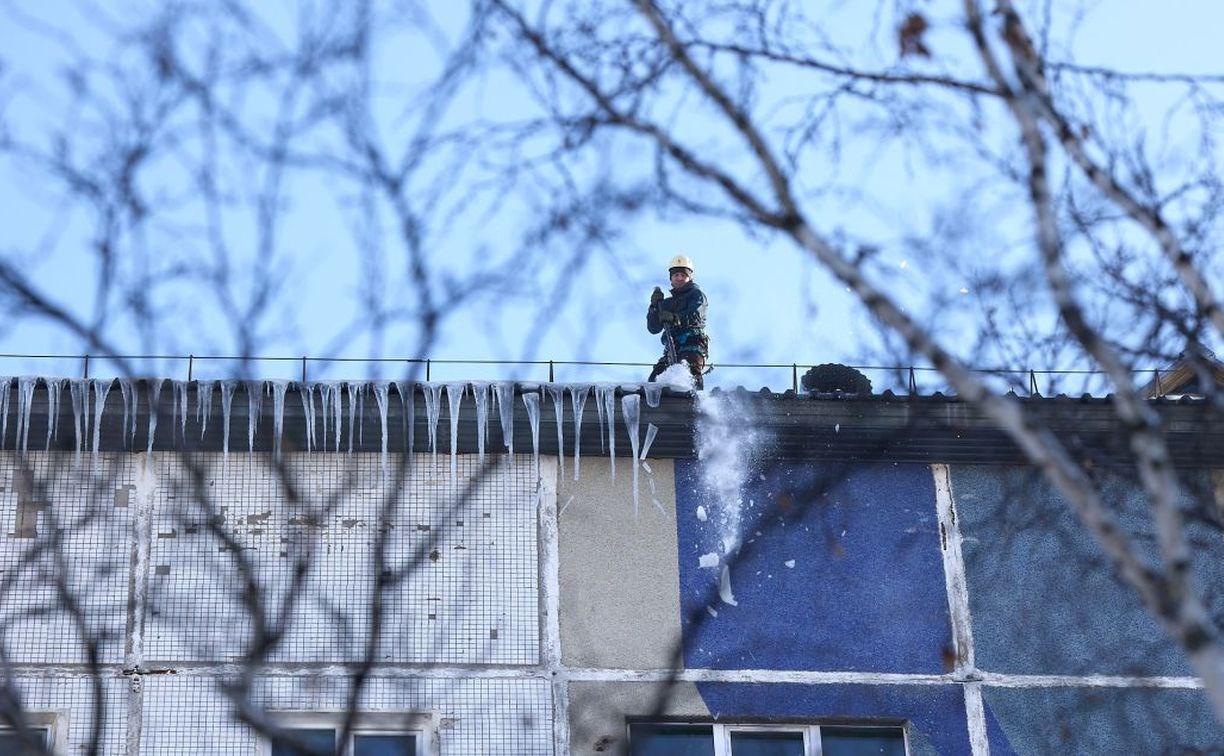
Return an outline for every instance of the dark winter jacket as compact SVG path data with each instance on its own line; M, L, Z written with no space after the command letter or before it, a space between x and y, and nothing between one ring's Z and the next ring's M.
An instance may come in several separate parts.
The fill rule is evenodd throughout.
M672 289L671 295L660 302L659 307L674 313L677 317L676 322L670 326L672 336L675 340L677 353L698 353L707 357L708 339L704 332L706 313L706 297L695 282L691 281L679 289ZM650 333L656 334L664 331L664 325L660 319L658 310L652 305L647 310L647 328ZM668 334L664 333L661 340L666 349Z

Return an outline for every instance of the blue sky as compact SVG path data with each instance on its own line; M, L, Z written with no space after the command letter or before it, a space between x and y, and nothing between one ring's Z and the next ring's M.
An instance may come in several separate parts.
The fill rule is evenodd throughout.
M734 223L698 217L647 213L618 228L607 245L546 251L545 261L585 255L584 267L543 264L519 280L515 291L494 291L445 320L440 340L428 353L433 358L485 360L552 359L650 363L659 356L659 344L642 326L649 289L666 283L666 260L680 252L696 259L698 280L710 297L710 326L714 362L875 362L880 348L873 327L849 296L790 243L766 236L749 237ZM267 314L259 355L412 356L415 343L409 332L392 333L383 341L344 336L358 299L374 288L391 304L405 293L394 221L384 210L361 217L363 194L304 173L286 184L282 230L274 243L274 262L287 284L281 299ZM974 329L970 286L960 272L929 266L911 242L929 234L974 176L927 169L921 155L898 144L850 143L836 168L810 156L803 178L864 196L812 199L813 217L825 233L869 240L880 249L874 262L897 297L917 309L937 294L968 298L947 338L963 338ZM80 13L81 4L59 0L46 3L19 3L0 13L4 69L0 84L0 108L8 131L39 145L67 122L85 150L95 143L91 115L75 109L59 75L67 44L103 61L116 50ZM1211 34L1224 23L1224 5L1207 0L1166 4L1127 1L1089 4L1083 19L1059 18L1051 34L1055 52L1068 45L1079 63L1131 71L1219 73L1219 60ZM0 158L0 200L9 219L0 230L0 253L68 309L89 313L99 268L89 254L90 204L66 201L56 182L24 162ZM430 230L431 256L439 274L460 280L492 261L504 260L537 217L539 201L524 181L493 217L465 211L460 201ZM190 286L150 287L167 313L146 343L121 319L111 326L107 336L127 352L233 354L236 345L218 309ZM400 111L419 85L415 79L436 70L437 57L426 35L405 35L380 51L380 129L409 128L416 114ZM534 105L508 72L498 72L463 93L448 119L502 118L533 112ZM872 33L868 5L833 1L819 11L828 28L847 37L868 34L857 62L883 69L898 63L889 24ZM146 238L130 240L128 274L156 270L170 258L203 255L187 210ZM80 341L60 329L22 319L0 330L0 351L12 353L80 353ZM942 67L968 73L949 4L921 5L936 23L930 38ZM1165 121L1167 87L1136 87L1137 121L1179 143L1180 117ZM711 375L709 384L789 387L791 371L722 369ZM1025 247L1024 219L1011 216L1005 225L971 229L971 237L1000 250ZM438 367L438 378L544 378L540 367ZM618 142L606 165L585 167L631 174L652 169L649 150ZM714 152L728 148L695 105L678 123L685 138ZM76 374L77 361L8 360L0 373ZM183 191L183 167L168 158L146 187L152 196ZM641 376L638 368L560 369L559 380L627 380ZM781 109L808 84L781 72L761 89ZM292 39L290 3L261 6L271 34ZM158 4L107 7L118 26L154 16ZM255 248L249 214L226 225L236 249ZM428 5L439 19L441 36L454 41L462 21L441 2ZM1000 146L1015 138L1006 122L989 121L983 141ZM354 250L360 239L379 249L380 267L363 269ZM374 366L343 365L311 376L362 376L379 372ZM185 378L184 363L152 361L139 369ZM297 376L300 365L267 363L266 376ZM562 306L551 300L559 285L572 293ZM983 204L1007 205L1009 194L985 196ZM537 344L532 338L539 321L547 324ZM978 264L971 253L964 262L968 271ZM446 179L437 168L427 181Z

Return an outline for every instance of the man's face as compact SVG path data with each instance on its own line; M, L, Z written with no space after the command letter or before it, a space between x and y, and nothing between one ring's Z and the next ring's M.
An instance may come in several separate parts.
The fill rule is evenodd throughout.
M691 279L691 273L687 269L681 268L675 268L670 271L670 281L672 288L679 288L687 284Z

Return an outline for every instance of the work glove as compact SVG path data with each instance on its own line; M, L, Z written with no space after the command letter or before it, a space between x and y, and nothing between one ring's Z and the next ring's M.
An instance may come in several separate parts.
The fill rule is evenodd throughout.
M664 298L664 294L660 287L655 286L650 298L651 305L657 307Z
M677 321L677 317L675 313L669 310L659 308L659 319L663 324L674 325Z

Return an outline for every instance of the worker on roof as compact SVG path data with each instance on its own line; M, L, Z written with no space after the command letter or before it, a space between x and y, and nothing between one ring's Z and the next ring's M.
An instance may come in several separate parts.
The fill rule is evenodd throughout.
M669 263L671 295L666 297L659 287L654 287L647 313L647 330L654 335L662 332L661 340L664 346L664 354L654 367L648 379L652 382L669 367L680 362L685 362L693 378L694 388L703 389L703 373L708 354L709 338L704 332L707 304L706 297L693 279L694 269L691 258L677 254Z

